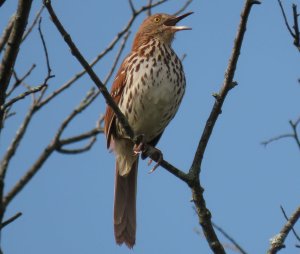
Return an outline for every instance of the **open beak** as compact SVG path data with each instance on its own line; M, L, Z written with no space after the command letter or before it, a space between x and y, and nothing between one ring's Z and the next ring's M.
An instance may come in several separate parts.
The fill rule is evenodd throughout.
M182 15L175 17L173 17L164 22L164 25L169 27L176 31L187 30L191 30L191 28L186 26L176 26L176 25L179 21L192 14L193 14L193 12L189 12L187 13L186 13Z

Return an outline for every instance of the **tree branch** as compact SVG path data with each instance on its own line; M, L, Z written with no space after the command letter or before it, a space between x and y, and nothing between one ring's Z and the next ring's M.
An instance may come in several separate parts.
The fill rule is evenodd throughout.
M189 178L191 181L188 183L192 190L193 199L198 217L206 238L212 251L215 253L226 253L216 234L213 228L210 211L207 209L205 200L203 194L204 190L200 183L200 179L201 165L206 148L214 127L222 108L225 99L228 93L236 84L233 80L245 32L246 32L246 26L251 9L254 4L260 4L260 1L247 0L244 7L241 15L241 19L235 40L232 52L225 75L223 85L219 93L214 96L216 100L205 126L196 151L193 162L188 174Z
M85 146L81 148L73 149L68 149L60 147L57 148L57 150L59 153L66 154L77 154L89 151L95 143L97 139L96 136L93 136Z
M285 11L282 4L281 0L278 0L279 5L284 19L285 24L290 34L293 38L294 40L294 44L300 52L300 34L299 30L298 17L299 15L297 11L297 5L295 4L292 5L293 15L293 31L287 19Z
M19 212L7 220L2 223L0 229L4 229L3 228L11 223L21 216L22 214L23 213Z
M33 164L21 178L7 194L3 200L3 207L7 207L10 202L26 185L39 170L49 157L63 145L60 142L60 138L63 132L66 128L72 119L80 113L89 106L92 101L96 98L96 93L92 89L86 96L82 101L79 106L75 108L73 112L63 121L57 132L52 140L41 153L37 160ZM25 132L28 122L31 118L33 113L36 109L33 105L31 109L27 114L25 119L10 147L2 160L1 165L1 173L5 174L8 164L11 158L15 152L18 144ZM4 180L4 177L0 178Z
M42 5L40 9L37 13L34 19L34 20L30 26L25 32L22 38L22 42L24 42L28 36L30 34L37 23L44 9L44 5Z
M15 18L15 15L13 15L10 19L7 26L6 27L3 31L2 35L0 39L0 53L1 53L5 46L7 42L11 32Z
M6 97L10 96L15 89L29 76L30 76L33 70L36 66L34 63L26 73L25 73L23 77L19 78L17 76L16 72L13 72L14 78L15 78L15 82L7 92Z
M247 254L247 252L237 243L235 239L234 239L223 229L217 225L213 222L212 223L214 228L216 228L225 238L229 240L238 251L242 254Z
M22 36L25 30L28 20L29 13L31 8L32 0L19 0L17 11L14 22L13 23L13 27L10 34L7 45L0 67L0 82L1 86L0 93L0 107L5 103L6 95L6 91L10 81L12 72L22 39ZM4 113L3 111L0 111L0 130L1 132Z
M292 133L282 134L274 137L268 140L261 142L262 145L266 146L275 141L276 141L287 138L292 138L294 139L296 143L298 148L300 149L300 138L299 134L297 130L298 126L300 123L300 117L295 121L294 122L291 120L289 121L290 127L291 125Z
M48 85L44 84L33 88L31 88L27 91L21 94L10 100L2 106L1 105L1 110L3 110L3 111L9 107L16 102L20 100L25 98L26 97L31 94L36 93L47 87L47 86Z
M270 247L268 250L267 254L274 254L278 252L280 250L284 248L285 248L284 242L289 233L293 228L297 221L299 220L300 216L300 205L290 217L279 233L280 234L275 235L271 240L270 238Z

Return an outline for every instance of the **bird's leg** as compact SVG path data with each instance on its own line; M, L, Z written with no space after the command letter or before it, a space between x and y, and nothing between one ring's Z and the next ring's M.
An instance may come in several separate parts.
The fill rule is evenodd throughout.
M145 135L141 134L142 135L138 135L135 139L136 143L133 148L133 151L135 155L137 155L141 154L142 159L144 159L148 157L152 157L157 163L155 165L149 172L150 173L154 172L158 167L162 161L163 160L163 156L162 152L158 149L147 144L145 140ZM153 160L151 158L148 163L149 166L151 164Z

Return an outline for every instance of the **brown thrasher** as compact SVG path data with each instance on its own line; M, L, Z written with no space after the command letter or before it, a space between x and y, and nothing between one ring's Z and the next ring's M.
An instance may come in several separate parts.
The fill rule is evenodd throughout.
M156 14L146 18L140 27L135 37L131 52L124 60L117 74L111 89L111 95L127 119L135 134L136 135L143 135L143 142L152 146L156 145L165 129L176 113L183 97L186 83L183 68L180 60L171 47L174 36L177 31L188 30L191 28L184 26L176 26L177 22L193 13L190 12L180 16L176 16L164 14ZM136 199L138 156L135 145L128 137L119 122L111 108L107 106L105 117L105 132L107 139L107 146L115 151L116 159L114 213L114 230L116 242L119 244L125 243L131 249L135 243L136 227ZM145 151L142 151L142 158L146 157Z

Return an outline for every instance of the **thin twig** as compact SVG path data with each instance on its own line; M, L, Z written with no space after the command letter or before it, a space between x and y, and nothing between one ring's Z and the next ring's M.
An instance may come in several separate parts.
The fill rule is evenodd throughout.
M133 14L133 16L136 12L134 5L132 1L133 0L128 0L129 4L130 7Z
M237 243L235 239L234 239L223 229L217 225L213 222L212 221L214 228L215 228L227 239L231 242L238 251L243 254L247 254L247 252Z
M45 85L47 85L49 78L50 79L56 76L54 75L52 75L52 70L50 65L49 56L46 44L42 31L41 27L42 17L40 17L38 25L38 29L39 33L41 39L44 52L47 69L47 74L44 80L43 84ZM38 99L37 98L38 103L38 107L41 107L40 102L42 99L46 91L47 87L46 88L42 90L42 91Z
M4 229L3 228L11 223L21 216L22 214L23 213L19 212L17 213L13 216L7 220L2 223L0 229Z
M97 127L91 130L86 132L79 135L73 136L68 138L60 139L60 145L62 146L71 144L82 141L83 140L93 137L101 133L103 133L103 128Z
M298 20L299 15L297 9L297 5L295 4L292 5L293 13L293 17L294 23L293 27L295 32L294 43L294 44L298 49L299 51L300 49L300 36Z
M34 63L30 68L23 76L24 77L18 78L15 71L14 70L13 74L16 80L15 81L15 82L7 92L6 97L10 96L15 89L23 82L24 82L27 77L31 75L32 72L36 66Z
M68 149L60 147L58 148L57 149L58 152L64 154L77 154L89 151L95 143L97 139L96 136L95 136L90 139L90 140L84 147L75 149Z
M151 16L151 9L150 7L147 11L147 16ZM151 6L153 1L154 0L148 0L148 5Z
M294 139L296 143L298 148L300 149L300 133L298 133L297 129L300 123L300 117L295 121L294 122L291 120L289 121L290 127L291 125L292 133L282 134L274 137L268 140L261 142L262 145L266 146L275 141L276 141L287 138L292 138Z
M269 139L265 141L262 141L261 144L265 146L266 146L275 141L277 141L281 139L288 138L294 138L293 134L289 134L289 133L287 134L282 134Z
M115 70L118 63L123 52L129 37L130 33L130 31L128 31L124 36L124 37L121 44L118 52L117 53L112 66L110 69L109 73L108 73L103 82L105 86L107 84Z
M294 40L294 44L300 52L300 36L298 20L299 15L297 9L297 5L295 4L292 5L293 15L293 31L287 19L285 11L282 4L281 0L278 0L279 5L284 19L285 24L290 34L293 38Z
M16 152L23 137L32 118L33 114L34 114L36 109L34 103L30 106L30 107L24 119L12 141L2 159L0 165L0 178L4 180L7 170L8 166L12 158Z
M40 91L46 87L48 86L45 84L39 86L32 88L31 88L27 91L21 94L10 100L1 107L1 110L5 110L6 109L16 102L20 100L25 98L26 97L31 94L36 93Z
M279 233L270 239L270 246L268 250L267 254L274 254L278 252L280 250L284 248L285 248L284 242L289 233L293 228L297 221L299 220L300 216L300 205L288 219L285 225L284 225Z
M45 148L37 159L33 164L19 180L13 187L6 195L3 200L3 206L6 207L13 199L27 184L36 174L41 168L47 160L52 154L54 152L62 146L60 142L60 138L63 132L74 118L89 106L96 97L96 93L91 89L85 97L80 103L72 112L61 124L57 131L52 140ZM3 163L7 162L7 154L4 161L3 159ZM13 149L10 153L15 152ZM4 164L4 166L8 166Z
M30 34L37 23L45 7L44 6L43 4L40 9L37 13L32 23L29 27L25 32L22 39L22 42L24 42L28 36Z
M46 44L42 31L41 27L42 17L40 17L38 24L38 29L42 43L45 55L47 69L48 75L48 77L51 76L51 72L52 72L50 65L49 58L48 50L47 49ZM44 83L46 83L45 81Z
M298 147L300 150L300 138L297 131L297 128L300 121L298 119L294 124L293 121L289 121L289 123L292 129L293 133L294 140L295 140Z
M285 11L284 10L281 0L278 0L279 5L284 19L285 24L290 34L294 39L295 35L292 30L288 22Z
M192 3L193 0L187 0L183 6L172 15L175 15L176 16L180 14L186 10L188 6Z

